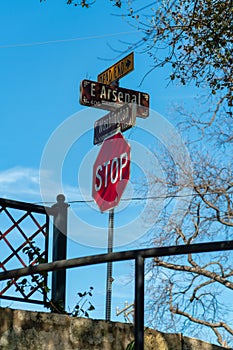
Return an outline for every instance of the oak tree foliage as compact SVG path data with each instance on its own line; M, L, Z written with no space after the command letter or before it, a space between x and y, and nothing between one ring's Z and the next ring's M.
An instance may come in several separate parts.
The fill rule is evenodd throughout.
M153 57L154 61L153 69L166 64L171 64L172 72L170 76L171 80L179 79L183 85L193 80L197 86L209 86L213 94L220 90L224 92L229 104L232 104L232 90L233 38L232 34L233 28L233 2L230 0L223 1L217 0L196 0L194 1L182 0L177 1L171 0L165 1L155 1L154 5L146 15L146 17L137 13L136 19L138 23L138 28L144 32L143 42L143 49ZM133 9L130 17L135 17Z
M199 87L204 87L208 86L213 94L220 92L223 100L226 101L229 106L233 106L233 80L232 76L233 54L233 0L197 0L193 1L187 0L175 0L153 1L148 4L141 2L133 1L116 1L110 0L114 6L119 8L120 14L129 19L129 24L136 28L142 34L142 38L137 42L129 44L132 49L141 48L142 52L149 54L153 60L152 68L148 74L154 69L167 65L171 66L170 80L179 80L182 84L186 84L192 81ZM99 6L98 1L84 0L78 2L74 0L68 0L66 4L71 4L87 8L92 5Z

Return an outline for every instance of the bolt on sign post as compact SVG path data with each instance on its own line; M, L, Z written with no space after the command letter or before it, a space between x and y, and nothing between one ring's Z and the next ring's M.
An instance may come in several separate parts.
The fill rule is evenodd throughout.
M148 93L133 90L119 87L111 85L106 85L98 82L87 80L82 80L80 87L80 104L85 106L103 109L113 111L125 104L131 103L135 103L137 106L137 111L136 113L137 117L146 118L149 116L149 102L150 98Z
M104 141L93 167L93 175L92 196L102 212L103 212L117 206L129 180L130 174L130 147L120 132L104 140Z

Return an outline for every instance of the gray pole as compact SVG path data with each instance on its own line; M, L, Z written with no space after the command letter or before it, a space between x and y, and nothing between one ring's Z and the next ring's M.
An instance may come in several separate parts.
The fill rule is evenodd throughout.
M112 284L113 280L112 275L112 262L108 262L107 265L107 271L106 292L106 310L105 317L106 321L110 321L111 317L111 308L112 288ZM108 233L108 253L112 253L113 249L113 243L114 223L114 208L113 208L109 210L109 214ZM111 83L110 85L112 85L115 87L119 87L119 79Z
M68 205L65 201L65 197L62 193L57 196L57 203L52 206L52 210L54 211L53 232L53 261L66 260L67 240L67 211ZM52 301L59 307L65 311L65 305L66 283L66 270L64 269L59 271L53 271L52 276Z
M106 291L106 318L105 316L106 321L110 321L111 317L111 308L112 288L112 284L113 280L112 275L112 262L108 262L107 265L107 272ZM109 214L108 233L108 253L112 253L113 249L113 242L114 222L114 208L113 208L109 210Z

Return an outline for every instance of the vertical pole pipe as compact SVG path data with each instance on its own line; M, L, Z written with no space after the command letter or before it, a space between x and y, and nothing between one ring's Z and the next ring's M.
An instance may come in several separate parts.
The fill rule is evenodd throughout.
M108 262L107 265L107 269L106 290L106 306L105 317L106 321L110 321L111 317L111 309L112 289L112 284L113 280L112 275L112 262ZM114 208L110 209L109 212L108 233L108 253L111 253L113 250L113 243L114 223ZM110 84L118 88L119 84L119 80L117 80L113 82Z
M144 348L144 259L143 257L139 255L135 260L135 316L134 320L135 324L134 323L135 344L135 350L143 350Z
M54 209L53 232L53 262L59 260L66 259L67 241L67 211L68 205L65 201L65 197L62 193L57 196L57 203L52 206L53 211ZM53 271L52 276L52 301L62 309L65 310L65 305L66 283L66 270L64 269L59 271Z
M111 309L112 289L112 284L113 280L112 275L112 262L108 262L107 265L107 271L106 290L106 318L105 316L106 321L110 321L111 317ZM108 253L111 253L113 250L113 243L114 223L114 208L111 208L109 212L108 232Z
M46 221L45 238L45 261L48 262L48 258L49 240L49 232L50 222L50 218L48 214L46 214ZM48 295L47 288L45 288L43 288L43 296L44 304L46 307L47 298L47 293ZM45 273L44 278L44 285L47 287L48 285L48 280L47 273Z

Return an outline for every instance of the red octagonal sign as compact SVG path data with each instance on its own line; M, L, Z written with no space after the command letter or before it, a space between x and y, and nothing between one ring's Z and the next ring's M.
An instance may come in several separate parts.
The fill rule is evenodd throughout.
M121 133L118 133L113 136L105 140L102 145L99 153L93 167L93 179L92 196L102 212L115 207L119 202L130 176L130 147Z

